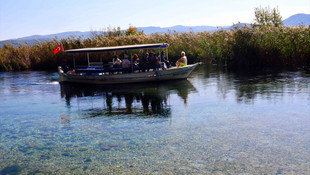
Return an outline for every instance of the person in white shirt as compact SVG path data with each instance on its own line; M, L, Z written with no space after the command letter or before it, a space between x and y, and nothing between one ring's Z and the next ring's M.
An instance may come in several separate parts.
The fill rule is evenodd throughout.
M122 68L130 68L131 67L131 63L128 59L128 57L129 56L125 55L123 60L122 63Z
M183 66L187 66L187 56L186 58L185 53L183 50L181 53L181 58L177 60L176 65L178 67Z

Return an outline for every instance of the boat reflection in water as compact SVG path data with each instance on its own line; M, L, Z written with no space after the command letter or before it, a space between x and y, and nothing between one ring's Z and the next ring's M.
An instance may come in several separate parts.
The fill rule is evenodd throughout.
M61 97L65 99L68 109L74 108L73 100L76 98L79 115L82 110L82 116L85 117L110 116L115 116L133 114L134 117L171 117L171 108L169 102L169 96L172 94L176 94L184 100L184 104L186 104L189 93L196 91L195 87L187 80L175 80L177 81L132 84L120 85L89 85L66 83L60 83L61 91Z

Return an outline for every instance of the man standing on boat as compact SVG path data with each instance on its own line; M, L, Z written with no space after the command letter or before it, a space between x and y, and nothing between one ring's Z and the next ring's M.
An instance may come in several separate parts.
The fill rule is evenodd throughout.
M181 58L177 60L176 65L176 67L185 66L187 66L187 56L186 58L185 53L183 50L181 53Z

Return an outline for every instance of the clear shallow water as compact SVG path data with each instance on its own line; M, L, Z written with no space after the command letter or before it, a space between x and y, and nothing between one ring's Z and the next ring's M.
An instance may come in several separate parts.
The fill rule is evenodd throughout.
M98 174L107 173L126 174L131 173L156 174L183 173L214 174L218 173L233 174L310 174L310 74L302 71L245 75L238 75L201 66L193 72L188 80L160 83L108 86L97 86L69 84L61 84L57 82L58 75L53 72L32 72L0 73L0 174L25 174L48 173Z

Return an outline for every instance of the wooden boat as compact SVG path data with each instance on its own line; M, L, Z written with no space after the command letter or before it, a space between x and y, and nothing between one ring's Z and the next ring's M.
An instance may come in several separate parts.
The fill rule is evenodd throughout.
M92 84L114 84L131 83L148 82L161 81L181 79L186 79L195 68L199 64L197 63L181 67L173 67L164 69L164 68L153 69L153 71L147 71L143 72L138 69L131 68L131 73L121 73L123 72L122 68L111 68L107 70L103 68L101 63L97 64L98 66L94 66L94 64L89 61L89 53L96 52L111 52L127 50L148 49L163 49L168 47L168 43L160 43L156 44L131 45L123 46L107 47L89 48L75 49L69 50L65 50L65 52L70 53L87 53L88 63L88 67L81 69L74 69L65 73L60 65L58 68L58 72L60 77L60 82L70 82Z

